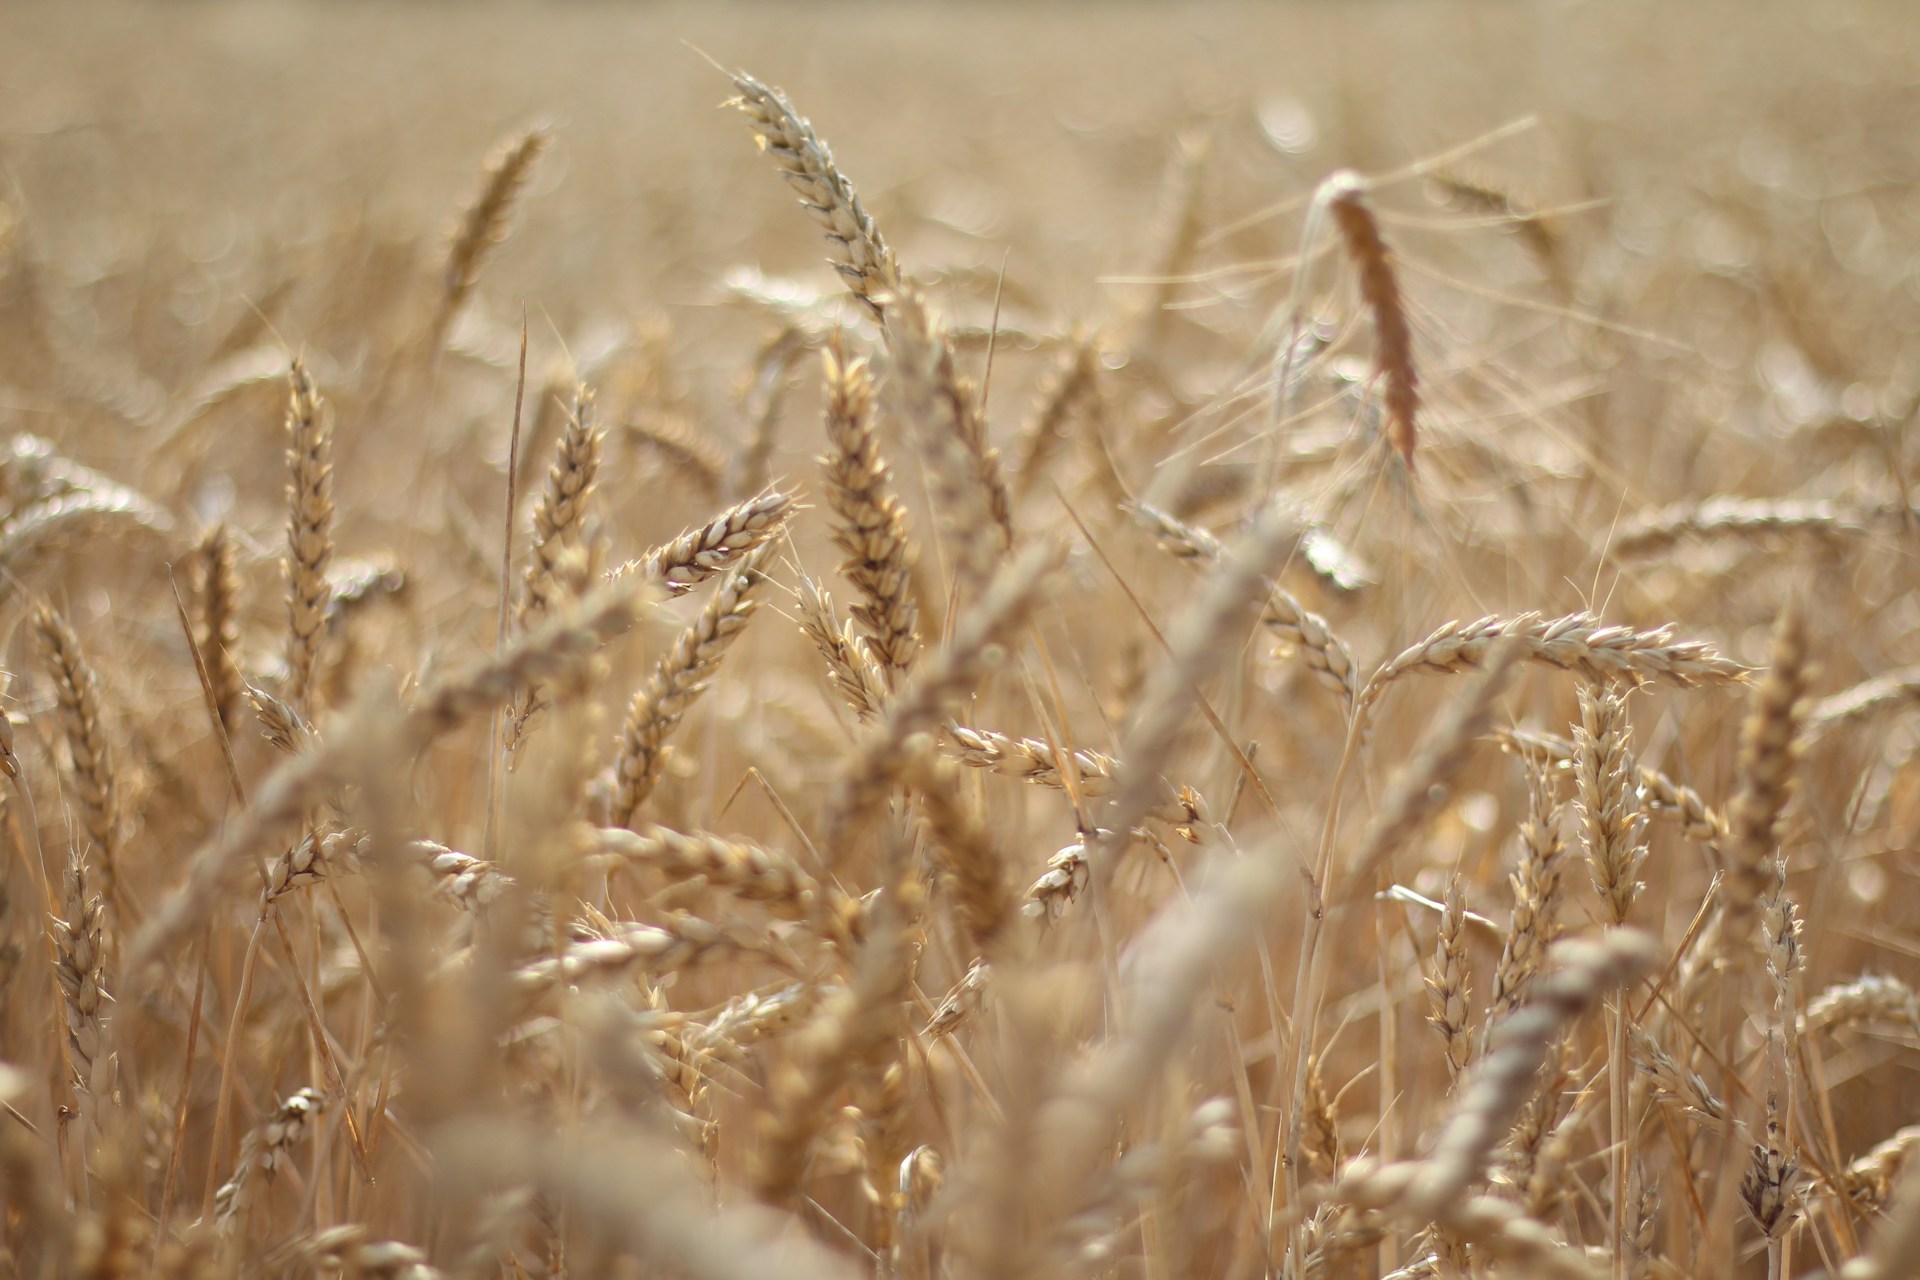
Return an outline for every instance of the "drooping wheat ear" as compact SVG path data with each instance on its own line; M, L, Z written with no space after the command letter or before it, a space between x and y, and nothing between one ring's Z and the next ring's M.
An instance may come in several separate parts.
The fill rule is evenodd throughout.
M850 289L877 321L883 317L902 280L893 252L862 204L853 184L839 171L829 148L806 119L796 113L783 93L742 72L731 76L740 96L731 102L746 115L762 151L769 155L833 247L831 261Z
M225 524L213 527L192 550L192 583L198 608L195 640L206 664L215 707L224 731L231 737L237 730L246 685L238 662L240 592L235 541Z
M1830 986L1808 1001L1798 1029L1802 1035L1818 1032L1830 1032L1846 1027L1876 1024L1901 1028L1920 1035L1920 994L1899 979L1881 975L1864 975L1848 982Z
M743 558L778 535L797 508L794 496L771 488L720 513L706 525L689 529L674 539L650 550L645 556L618 566L607 575L611 581L635 576L661 582L671 595L683 594L698 583L724 573L741 563Z
M1534 612L1507 617L1488 616L1472 622L1450 621L1382 666L1367 683L1359 697L1359 709L1369 708L1395 680L1410 674L1445 674L1480 666L1501 640L1514 640L1520 661L1571 671L1600 683L1619 681L1632 686L1662 680L1684 687L1746 682L1748 669L1722 657L1708 643L1674 640L1670 625L1647 631L1604 624L1592 614L1578 613L1547 620Z
M1466 948L1464 883L1457 873L1450 881L1435 946L1433 962L1425 978L1430 1008L1428 1020L1442 1036L1450 1087L1456 1086L1471 1057L1468 957Z
M505 138L496 147L483 166L479 191L452 231L442 283L442 294L432 327L433 349L437 351L472 293L486 264L510 231L511 217L538 160L551 144L553 135L545 125L534 125Z
M918 645L917 610L910 583L915 556L904 507L889 488L889 468L881 452L873 417L873 386L865 360L846 360L837 330L822 355L826 393L824 421L831 452L820 459L827 481L827 501L835 516L832 539L847 557L838 568L859 594L851 613L865 636L865 649L891 687L910 667Z
M522 965L509 976L512 989L525 1002L556 990L619 980L637 971L651 978L661 978L710 959L777 952L779 940L732 922L714 923L684 912L671 912L652 923L609 920L596 914L572 925L573 939L557 952Z
M1076 415L1098 398L1096 379L1099 368L1100 353L1091 336L1078 333L1039 387L1035 409L1021 430L1015 450L1016 468L1014 481L1019 497L1027 497L1042 478L1054 454L1067 441L1069 428Z
M892 387L900 402L900 410L924 454L924 469L934 494L959 577L976 588L987 580L996 561L1014 541L1011 496L972 387L957 375L951 343L918 291L903 289L889 305L885 328L891 354Z
M303 362L296 358L291 367L289 408L287 416L289 482L288 491L288 553L284 563L288 594L289 639L288 643L289 701L305 715L316 710L314 676L324 635L329 594L327 567L334 551L330 414Z
M1648 852L1637 775L1629 756L1624 692L1616 687L1583 683L1578 690L1581 721L1574 729L1574 763L1577 791L1576 809L1582 821L1586 853L1594 886L1606 907L1609 924L1624 924L1642 885L1636 878Z
M999 571L973 606L963 613L946 645L933 653L899 689L842 767L825 821L828 848L845 848L857 825L871 819L890 794L908 763L942 726L959 700L976 690L980 680L1006 658L1005 649L1038 604L1042 591L1059 560L1058 550L1046 543L1035 542Z
M1790 604L1778 615L1772 638L1769 670L1753 691L1742 727L1738 772L1739 786L1728 813L1731 828L1724 889L1722 943L1750 956L1749 942L1765 947L1754 931L1762 897L1773 889L1777 877L1778 823L1790 794L1792 776L1800 749L1800 728L1805 716L1804 700L1811 676L1805 624L1798 607Z
M1750 499L1733 496L1717 496L1700 501L1677 504L1625 520L1611 541L1611 553L1618 558L1661 556L1685 539L1734 539L1754 541L1791 535L1835 537L1866 532L1872 525L1872 513L1823 500Z
M576 387L573 404L558 445L557 455L533 514L533 533L517 620L524 629L549 613L558 584L557 565L565 551L580 544L586 535L587 512L600 464L604 433L594 422L594 395L583 383Z
M1547 952L1559 934L1562 846L1560 829L1562 809L1555 796L1550 775L1542 768L1530 772L1529 813L1520 826L1521 861L1509 878L1515 900L1503 948L1493 976L1489 1012L1490 1025L1520 1004L1531 981L1544 967Z
M233 1175L215 1193L215 1222L223 1232L238 1229L246 1211L257 1198L261 1185L272 1183L280 1166L291 1158L291 1150L305 1134L311 1120L323 1110L327 1102L320 1092L307 1086L285 1099L268 1119L250 1131L243 1140Z
M1513 191L1504 189L1458 174L1434 174L1434 180L1452 203L1496 217L1522 239L1528 253L1534 259L1555 289L1563 294L1571 287L1562 250L1560 233L1551 218L1541 213L1533 201Z
M928 753L917 759L911 780L919 800L922 819L936 849L944 886L977 956L987 954L1013 914L1014 901L1006 881L1005 857L988 825L963 797L959 766Z
M1418 379L1413 357L1411 334L1391 252L1366 201L1366 183L1349 170L1329 177L1320 192L1358 275L1361 298L1372 317L1375 333L1375 369L1382 381L1388 439L1410 470L1414 466Z
M630 704L615 765L616 788L609 825L633 827L641 808L661 780L666 761L666 739L709 684L725 654L760 605L754 591L765 578L758 567L764 553L754 552L723 582L692 624L682 631Z
M119 794L103 716L97 678L70 624L48 604L38 606L33 619L37 640L53 684L61 727L71 761L71 784L80 804L82 827L101 875L103 893L109 905L118 907Z
M1717 1132L1725 1127L1728 1118L1726 1105L1712 1093L1705 1080L1698 1074L1681 1066L1650 1032L1635 1023L1630 1030L1632 1060L1635 1066L1648 1077L1658 1101L1693 1123Z
M768 1083L768 1105L761 1115L751 1178L755 1193L767 1203L782 1204L799 1193L811 1148L830 1112L830 1105L845 1083L884 1069L904 1031L903 1006L914 972L910 949L924 909L924 894L916 868L895 837L887 860L893 864L885 894L877 910L876 925L856 956L851 985L831 996L805 1028L796 1055L776 1069Z
M70 853L63 881L62 908L66 918L50 920L55 956L55 975L63 1000L63 1015L72 1074L71 1082L82 1110L97 1121L100 1108L107 1104L112 1083L108 1067L106 1012L110 1003L105 968L108 939L104 900L91 889L85 852L77 847Z

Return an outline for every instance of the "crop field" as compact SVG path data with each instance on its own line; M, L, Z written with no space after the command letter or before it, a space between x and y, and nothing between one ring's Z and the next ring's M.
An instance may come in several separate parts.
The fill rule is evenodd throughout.
M1267 1280L1920 1276L1920 386L1920 19L1899 3L1094 5L87 4L0 7L0 1275L44 1278Z

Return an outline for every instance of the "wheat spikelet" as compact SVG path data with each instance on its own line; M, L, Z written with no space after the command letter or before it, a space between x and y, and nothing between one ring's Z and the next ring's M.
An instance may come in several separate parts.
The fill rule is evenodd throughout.
M1677 781L1661 770L1642 764L1637 768L1643 803L1654 816L1664 815L1679 823L1683 834L1689 839L1716 846L1728 836L1728 824L1721 811L1708 804L1698 791ZM1540 756L1545 763L1555 766L1570 765L1574 757L1574 745L1568 739L1503 727L1496 729L1493 736L1505 747L1524 756Z
M1361 297L1372 317L1375 333L1375 368L1383 383L1388 439L1410 470L1413 466L1416 441L1416 414L1419 405L1417 373L1413 358L1411 334L1390 250L1365 199L1366 185L1357 175L1347 172L1329 177L1320 192L1358 275Z
M706 525L689 529L674 539L650 550L645 556L617 567L606 576L613 581L630 578L661 582L671 594L682 594L696 584L734 569L748 555L778 535L797 508L796 500L787 493L771 489L724 510Z
M317 1269L335 1271L354 1280L442 1280L442 1272L428 1263L426 1253L401 1241L370 1239L365 1225L354 1223L331 1227L316 1233L300 1245L300 1253Z
M917 760L912 781L920 803L921 814L938 854L943 880L976 954L988 954L1013 913L1013 900L1005 882L1004 857L990 827L963 799L958 767L951 762L928 754Z
M314 678L325 627L329 595L327 568L333 553L332 449L330 415L302 361L294 359L291 370L287 425L289 466L287 556L283 565L287 584L289 628L287 655L290 703L305 714L314 710Z
M827 890L788 857L748 841L697 831L683 832L645 822L633 829L597 828L585 834L582 849L587 858L617 860L653 869L676 881L702 879L736 897L764 904L789 919L835 925L847 915L840 893Z
M1726 1105L1712 1093L1705 1080L1696 1073L1682 1067L1651 1033L1636 1024L1630 1031L1631 1054L1635 1066L1649 1078L1658 1100L1695 1124L1717 1131L1725 1127L1728 1117Z
M553 140L547 127L536 124L501 141L484 164L478 193L449 236L450 246L442 277L442 292L432 326L432 348L438 351L453 323L469 299L489 259L508 234L512 215L536 164Z
M1920 699L1920 667L1904 667L1867 680L1813 703L1806 716L1806 731L1809 736L1823 735L1853 722Z
M741 95L731 103L745 114L763 152L771 158L833 247L832 263L849 288L877 321L884 316L891 296L901 287L901 275L895 257L849 180L838 169L831 152L806 119L796 114L784 94L741 72L730 77Z
M681 632L629 706L615 765L616 791L608 825L633 826L641 807L659 783L665 764L666 738L710 683L723 657L760 604L754 593L764 576L758 571L759 553L750 553L716 591L695 621Z
M633 440L659 453L673 467L684 473L698 485L706 498L717 499L723 494L729 463L727 452L683 419L666 414L651 414L644 418L627 422L623 430Z
M889 473L872 419L873 389L865 362L845 359L837 332L822 355L826 390L825 428L832 451L820 460L827 479L827 500L836 518L832 537L846 557L839 568L860 597L851 612L864 634L863 647L891 685L910 668L918 645L917 610L910 587L914 556L904 507L888 489Z
M246 686L246 696L260 723L263 735L277 750L292 756L310 749L318 739L311 723L294 707L266 690L253 686Z
M38 644L52 680L62 732L71 762L71 783L80 802L82 827L101 873L106 901L118 906L119 790L103 717L97 677L69 623L49 605L43 604L34 613L33 624Z

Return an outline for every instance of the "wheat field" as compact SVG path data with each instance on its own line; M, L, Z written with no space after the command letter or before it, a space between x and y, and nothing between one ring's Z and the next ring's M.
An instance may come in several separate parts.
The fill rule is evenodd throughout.
M1908 488L1920 402L1920 23L1899 5L654 6L89 3L0 8L0 1111L0 1273L30 1277L1243 1278L1920 1276L1920 749L1920 512Z

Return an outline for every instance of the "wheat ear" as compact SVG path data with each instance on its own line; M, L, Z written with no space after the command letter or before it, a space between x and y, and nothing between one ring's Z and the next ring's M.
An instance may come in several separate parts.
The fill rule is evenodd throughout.
M97 677L68 621L47 604L36 608L33 623L39 646L53 683L62 731L71 761L71 783L80 802L82 828L98 862L106 901L118 908L119 790L103 717Z
M1410 470L1413 466L1416 441L1416 415L1419 405L1417 373L1413 358L1411 333L1390 249L1380 234L1378 223L1366 200L1366 185L1359 175L1344 171L1329 178L1320 190L1346 251L1358 274L1361 298L1371 314L1375 332L1375 368L1383 383L1388 439Z
M757 568L762 553L751 553L718 589L692 624L682 631L630 704L615 765L616 787L610 825L632 827L641 808L660 781L665 765L666 738L707 687L725 654L760 605L754 591L764 578Z
M237 658L239 642L238 615L241 604L235 541L223 523L209 530L192 552L193 582L198 612L195 638L207 666L215 706L222 728L231 736L236 730L246 687Z
M434 350L438 349L473 291L486 264L509 233L512 216L536 163L552 143L552 133L544 126L532 126L499 142L483 167L478 194L464 212L450 236L450 244L442 281L442 296L433 322Z
M864 634L864 649L892 686L910 668L918 645L917 610L910 587L914 558L905 508L889 489L889 469L882 455L873 419L873 385L865 361L846 359L836 331L822 356L826 394L824 421L831 452L820 460L827 479L827 499L835 517L832 539L847 557L839 567L859 596L851 614Z
M886 323L893 385L903 413L924 455L924 469L935 496L961 580L977 587L988 578L997 559L1014 541L1011 497L996 451L991 446L973 387L957 375L951 341L918 292L904 288L889 306Z
M324 638L329 592L327 567L333 553L332 449L330 415L303 362L296 358L291 367L287 424L289 468L287 554L284 564L288 595L289 636L288 641L289 699L303 714L314 711L315 677L320 647Z
M607 576L612 581L635 577L661 582L671 594L682 594L698 583L723 574L742 562L743 558L778 535L798 506L792 495L771 488L724 511L707 524L690 529L675 538L650 550L645 556L616 567Z
M832 264L876 321L885 314L889 296L898 290L902 278L895 257L849 180L838 170L831 151L806 119L796 113L784 94L741 71L731 77L740 96L731 102L745 114L763 152L771 158L833 247Z
M578 384L553 464L533 514L533 534L518 612L521 627L531 626L550 611L560 580L557 567L563 553L584 539L588 510L600 464L605 433L594 422L594 397L587 387Z

